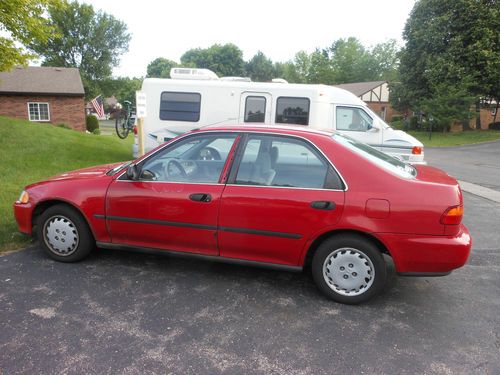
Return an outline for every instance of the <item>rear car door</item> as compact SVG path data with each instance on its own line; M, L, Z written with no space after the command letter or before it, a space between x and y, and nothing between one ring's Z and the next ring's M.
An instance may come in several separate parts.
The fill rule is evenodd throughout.
M141 174L139 180L129 180L124 173L109 186L106 201L106 219L112 242L116 244L214 255L218 254L216 235L219 204L224 185L220 180L238 134L219 133L205 134L187 136L165 147L139 164Z
M312 143L301 138L267 134L249 134L241 142L222 197L220 209L218 241L221 256L246 260L291 265L299 264L302 252L307 242L325 228L334 228L341 216L344 204L344 182L327 159Z

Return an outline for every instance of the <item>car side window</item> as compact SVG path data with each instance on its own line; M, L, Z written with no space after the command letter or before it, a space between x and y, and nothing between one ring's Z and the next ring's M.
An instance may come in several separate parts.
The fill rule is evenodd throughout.
M165 148L144 161L140 167L141 172L140 179L144 181L176 182L199 183L217 183L237 135L235 134L205 134L203 135L196 135L187 137L165 147Z
M336 129L344 131L358 131L365 132L369 130L373 127L373 120L363 109L355 107L350 107L338 106L336 109Z
M338 175L325 158L308 142L298 138L266 135L250 135L246 143L234 182L243 185L255 185L281 187L300 188L342 189L342 182Z

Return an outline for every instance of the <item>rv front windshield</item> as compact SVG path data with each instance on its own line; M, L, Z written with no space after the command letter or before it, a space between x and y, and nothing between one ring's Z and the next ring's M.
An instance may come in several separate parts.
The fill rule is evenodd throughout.
M412 166L403 162L368 145L357 141L347 136L336 133L331 136L335 140L346 147L376 164L386 170L404 178L414 178L417 173L416 169Z

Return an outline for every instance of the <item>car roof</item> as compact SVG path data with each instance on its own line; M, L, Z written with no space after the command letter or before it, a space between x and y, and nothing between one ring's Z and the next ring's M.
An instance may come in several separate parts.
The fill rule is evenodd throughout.
M194 130L195 131L227 131L250 132L260 132L264 133L269 132L293 135L308 135L312 134L321 135L329 137L336 133L334 130L323 129L323 130L311 128L303 125L283 125L255 124L249 125L247 122L246 124L224 125L207 125Z

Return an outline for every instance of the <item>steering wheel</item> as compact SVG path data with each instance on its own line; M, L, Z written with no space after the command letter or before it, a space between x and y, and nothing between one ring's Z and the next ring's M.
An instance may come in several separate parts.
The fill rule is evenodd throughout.
M165 168L165 174L167 178L179 176L179 175L183 178L187 178L187 174L184 168L181 163L174 159L170 159L172 160L169 160ZM174 173L175 169L177 169L178 173L179 174Z
M221 160L221 156L218 150L213 147L209 146L203 148L200 152L200 159L203 160Z

